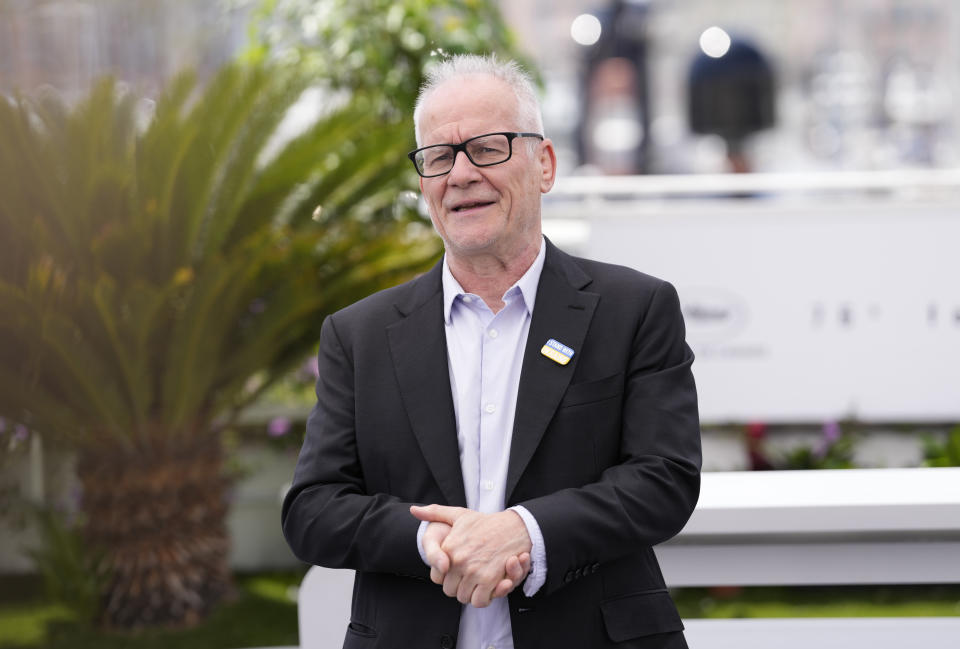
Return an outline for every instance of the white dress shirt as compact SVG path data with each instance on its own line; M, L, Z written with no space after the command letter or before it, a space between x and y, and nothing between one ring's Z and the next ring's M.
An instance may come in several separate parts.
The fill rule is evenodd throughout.
M541 238L540 253L524 275L502 296L505 306L495 315L480 297L465 292L453 276L444 258L442 273L445 326L449 371L455 410L460 460L468 508L484 513L504 511L505 489L517 395L523 358L538 285L545 258L545 246ZM514 649L507 598L497 598L486 609L464 604L459 626L458 649ZM522 591L530 597L540 589L546 579L546 563L543 537L534 517L521 505L510 508L522 517L532 542L532 567ZM420 525L417 542L422 556L426 562L421 542L427 522Z

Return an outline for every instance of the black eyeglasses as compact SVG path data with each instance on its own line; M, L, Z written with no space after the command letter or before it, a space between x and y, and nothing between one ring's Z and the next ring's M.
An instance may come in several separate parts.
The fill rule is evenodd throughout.
M498 132L476 136L466 140L459 144L438 144L420 148L410 152L408 156L414 164L419 176L426 178L440 176L450 172L454 165L457 152L463 152L471 163L480 168L504 163L512 157L512 141L519 137L533 137L543 140L544 136L536 133L520 132Z

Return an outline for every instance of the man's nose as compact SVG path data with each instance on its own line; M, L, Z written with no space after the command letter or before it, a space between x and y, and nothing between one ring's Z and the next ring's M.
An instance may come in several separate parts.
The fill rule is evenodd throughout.
M455 155L452 168L448 173L447 178L449 184L458 185L468 184L479 180L480 176L478 169L469 159L464 151L457 151Z

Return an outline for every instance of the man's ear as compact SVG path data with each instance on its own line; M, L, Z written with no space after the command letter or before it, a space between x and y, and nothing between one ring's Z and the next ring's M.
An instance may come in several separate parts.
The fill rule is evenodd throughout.
M540 188L542 193L546 193L550 191L556 179L557 162L555 150L550 139L544 139L541 144L539 161L541 165L541 175Z

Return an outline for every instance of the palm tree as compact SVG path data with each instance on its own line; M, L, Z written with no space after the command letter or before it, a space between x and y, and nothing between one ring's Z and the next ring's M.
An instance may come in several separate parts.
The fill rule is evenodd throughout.
M328 113L301 135L277 145L277 126L307 83L292 73L264 66L225 68L200 91L190 74L173 81L144 127L146 104L107 79L73 110L51 96L41 101L0 100L0 414L76 450L85 538L102 553L106 585L101 594L99 623L110 628L197 623L229 590L227 508L221 434L240 410L310 353L324 314L421 269L438 255L438 245L416 218L397 214L396 197L410 180L404 153L411 145L408 124L383 119L363 95Z

